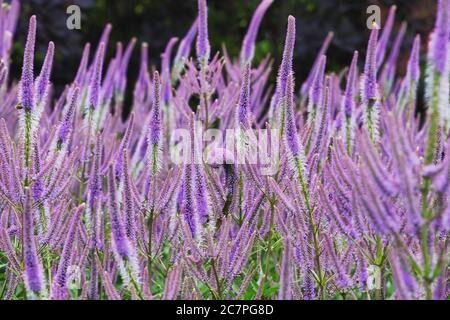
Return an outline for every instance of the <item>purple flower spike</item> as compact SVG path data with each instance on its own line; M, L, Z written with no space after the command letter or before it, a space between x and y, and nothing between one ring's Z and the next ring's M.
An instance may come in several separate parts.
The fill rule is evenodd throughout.
M116 157L115 166L115 174L116 178L120 178L122 176L123 166L123 154L126 149L129 148L130 141L132 132L133 132L134 126L134 117L135 119L134 113L131 113L131 114L128 121L128 125L120 145L119 151Z
M67 281L67 276L68 268L70 263L70 259L75 242L81 214L84 209L85 205L83 203L73 211L70 223L67 232L62 252L59 263L53 286L51 295L53 296L57 295L61 298L64 298L64 293L66 289Z
M151 115L149 127L148 143L147 154L147 159L152 176L155 176L161 167L162 143L162 116L161 112L160 103L161 90L160 88L161 84L159 74L156 70L154 74L153 85L154 89L153 93L153 97Z
M21 82L20 89L20 100L19 98L20 106L27 111L31 111L34 107L34 73L34 53L35 49L36 27L36 16L32 16L30 19L27 40L24 52L24 57L23 62Z
M123 152L123 179L124 183L123 190L123 200L125 208L125 228L128 239L132 242L135 243L137 237L136 232L136 218L135 207L131 187L132 182L129 171L129 167L128 152L126 148Z
M57 149L61 149L65 142L67 142L68 136L71 129L74 116L76 108L78 104L79 88L75 87L72 92L68 109L60 126L58 130L57 141Z
M288 89L287 84L287 79L290 73L292 72L293 56L295 45L296 29L295 24L296 22L294 16L289 16L286 36L284 49L283 53L282 62L279 71L277 83L277 90L279 95L282 100L286 94Z
M442 75L446 71L446 65L448 64L448 60L449 34L450 30L449 23L450 8L448 0L439 0L438 2L437 17L434 31L432 37L432 42L430 45L432 52L432 62L435 69Z
M32 298L41 294L45 288L43 269L37 253L37 251L34 233L34 224L33 211L29 187L25 191L26 193L23 211L23 253L25 273L24 275L27 294Z
M89 60L90 47L91 47L90 43L87 43L84 48L83 50L82 57L80 63L74 82L80 84L84 84L87 71L87 68Z
M197 48L197 56L198 60L201 64L205 64L209 61L210 55L210 46L208 34L208 12L207 4L206 0L198 0L198 25Z
M117 94L119 100L123 99L123 95L124 95L127 82L127 72L131 56L135 47L137 40L138 39L134 38L129 42L121 60L120 68L116 86Z
M175 64L182 61L187 60L190 54L192 43L194 40L197 33L198 27L198 17L191 26L188 32L185 36L181 41L178 48L174 61L175 61Z
M93 69L91 75L89 93L89 107L93 109L97 109L99 105L101 83L102 81L102 74L105 52L105 43L101 43L97 54L94 63Z
M240 128L242 124L245 126L249 125L250 117L249 113L250 111L250 75L251 71L249 62L244 67L243 73L242 80L241 90L238 105L236 119L237 120L236 124L236 128Z
M315 74L314 79L311 86L309 96L308 112L312 114L311 122L313 120L317 112L317 108L322 104L323 94L323 88L325 72L326 64L326 60L327 60L324 54L320 59Z
M292 247L290 239L286 238L284 242L284 248L281 266L280 275L280 287L278 296L278 300L291 300L291 285L292 267L291 263L292 257Z
M293 158L303 157L303 150L301 146L296 125L293 96L294 85L294 81L292 72L287 79L289 90L286 98L286 102L285 127L285 138L286 146Z
M323 43L321 47L314 63L309 73L306 81L302 84L301 91L301 95L306 95L309 91L313 81L316 71L317 67L322 56L325 55L332 40L334 36L334 32L329 32Z
M36 87L36 100L38 104L45 102L45 96L48 90L53 61L54 55L54 43L50 41L47 51L45 59L39 76L36 81L37 82Z
M362 95L363 101L366 105L372 100L376 100L378 96L377 87L377 71L376 56L376 52L378 37L379 30L375 27L371 32L367 49L365 65L364 70L364 78L363 91Z
M262 0L256 10L251 20L250 25L246 34L244 38L243 43L240 54L240 60L241 64L251 63L253 59L254 55L255 47L255 43L259 28L262 20L266 12L274 0Z
M114 172L112 166L108 169L108 182L109 204L109 211L111 227L111 231L114 245L116 250L118 254L122 259L126 259L130 258L130 250L125 231L123 226L122 219L120 215L118 204L116 186L115 188Z
M389 40L393 27L395 19L396 11L397 7L395 5L390 8L387 20L383 28L383 31L380 37L379 44L378 42L376 57L377 64L378 68L382 64L385 57L386 50Z
M411 52L410 58L408 64L407 70L408 78L415 83L419 82L420 74L420 51L421 39L420 35L416 35Z
M358 61L358 55L359 57L358 51L355 51L353 57L349 71L347 82L344 99L344 110L346 117L351 118L355 103L355 86L358 79L358 69L357 65Z

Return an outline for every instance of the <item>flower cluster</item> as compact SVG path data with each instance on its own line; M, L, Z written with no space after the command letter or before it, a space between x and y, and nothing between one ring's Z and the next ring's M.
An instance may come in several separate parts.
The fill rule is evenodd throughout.
M395 29L395 6L391 9L386 25L381 30L375 25L371 31L364 62L357 50L349 60L349 68L339 73L327 73L327 53L333 34L327 36L307 79L296 94L292 55L296 47L296 18L288 16L284 50L274 91L269 83L273 64L268 56L258 63L253 60L259 25L274 0L262 0L251 21L238 59L212 51L209 40L207 0L198 0L198 16L174 53L178 39L172 37L163 53L160 70L149 68L146 42L141 45L140 74L134 86L131 114L123 121L124 96L130 85L126 70L137 43L134 38L125 46L118 42L112 60L105 59L112 25L107 25L97 46L86 45L74 80L56 97L51 83L55 46L51 41L38 76L34 64L37 29L36 16L30 17L20 83L8 80L11 49L20 7L19 0L0 6L0 293L0 299L439 299L449 297L450 166L450 0L438 0L436 25L429 39L425 76L427 112L415 114L421 77L420 35L413 40L405 76L398 75L396 69L407 24L400 25L391 46L389 41ZM244 160L259 150L250 132L265 128L266 149L277 169L267 176L264 165ZM230 141L206 141L199 136L200 125L204 129L237 129L236 148L227 148ZM185 162L175 164L168 159L182 141L173 134L177 128L187 129L189 142L183 150Z

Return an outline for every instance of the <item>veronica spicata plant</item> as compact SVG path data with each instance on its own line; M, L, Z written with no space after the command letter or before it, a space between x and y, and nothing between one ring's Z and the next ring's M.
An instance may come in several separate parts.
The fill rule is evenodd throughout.
M207 0L198 0L198 12L185 36L171 38L162 56L160 68L148 64L148 44L140 44L140 73L135 83L127 77L128 65L138 42L133 38L126 46L119 42L110 60L107 51L112 25L107 25L97 45L86 44L76 75L58 97L52 89L52 63L57 47L50 41L41 70L35 70L35 45L39 32L35 15L30 18L20 81L9 79L11 65L10 56L21 2L14 0L0 8L0 299L306 299L447 299L449 294L450 166L449 120L450 116L450 0L438 0L436 26L429 37L428 54L422 57L421 40L427 35L417 35L410 47L406 75L398 75L397 67L407 25L395 26L395 5L381 29L375 26L368 35L367 50L348 57L349 68L339 73L327 73L327 52L334 34L328 34L307 79L296 89L293 54L303 43L296 43L296 17L287 16L283 56L278 69L275 89L271 90L270 77L273 72L270 57L254 60L260 23L275 1L261 0L250 23L238 57L230 57L225 49L216 53L209 43ZM418 87L422 78L426 84L426 112L417 115ZM134 92L130 115L123 121L126 90ZM420 62L427 62L424 73Z

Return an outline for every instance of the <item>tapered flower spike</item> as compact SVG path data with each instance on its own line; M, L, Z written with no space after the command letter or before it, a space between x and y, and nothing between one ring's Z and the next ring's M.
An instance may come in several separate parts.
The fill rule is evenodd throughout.
M115 187L115 183L113 171L112 166L108 171L108 182L109 204L109 209L111 228L112 235L115 248L118 254L122 259L126 259L130 257L130 251L129 244L127 240L125 230L124 231L122 220L120 216L117 198L117 192Z
M326 249L331 258L333 266L333 268L336 274L336 281L340 289L344 290L344 291L349 289L351 285L350 280L347 275L345 270L342 265L342 261L338 258L335 252L333 244L331 239L326 235L324 235Z
M351 118L353 111L355 107L355 98L356 100L355 89L356 82L358 79L358 66L357 66L359 54L358 51L355 51L353 57L349 71L348 76L345 93L344 100L344 110L346 118Z
M162 106L168 107L171 101L172 92L172 88L171 84L172 84L170 72L170 61L173 47L179 39L173 36L169 41L166 47L164 52L161 56L162 60L161 64L162 68L162 81L163 85L162 90ZM171 115L170 112L166 112L169 119Z
M448 107L449 85L449 70L450 66L449 59L449 22L450 1L446 0L439 0L437 8L437 15L435 27L430 39L428 55L428 61L426 81L426 91L425 95L427 100L429 116L428 135L427 147L425 155L425 163L430 164L435 160L436 150L438 147L438 137L442 128L447 134L450 118L450 111Z
M108 171L108 187L109 199L108 203L109 207L109 215L111 227L111 234L114 256L122 278L127 286L131 286L132 285L135 290L140 290L139 283L139 266L136 257L136 253L130 243L123 225L122 217L119 210L118 197L117 191L115 186L114 171L112 164Z
M88 187L87 197L86 214L87 227L90 247L100 249L102 246L99 233L100 223L100 200L102 187L101 178L102 144L102 137L100 133L97 137L94 148L93 163L91 170Z
M109 47L108 46L109 41L111 32L113 27L111 23L107 23L102 33L96 49L95 55L98 56L100 52L102 44L103 43L105 48Z
M389 13L387 19L384 25L382 35L381 33L380 39L377 46L376 58L377 66L380 67L383 62L384 58L385 58L386 50L389 40L393 27L395 19L396 11L397 7L394 5L390 8Z
M24 274L25 284L28 296L30 299L39 298L44 292L45 288L43 268L37 252L36 242L34 234L34 220L33 215L32 202L29 188L25 188L26 195L23 210L23 244Z
M325 73L326 64L326 60L327 60L325 55L320 57L320 58L314 77L310 90L309 95L308 112L310 115L307 120L313 123L317 115L318 110L317 109L321 107L323 96L323 89Z
M432 38L430 46L432 63L435 70L441 74L449 70L447 70L449 50L448 51L449 43L450 22L449 1L447 0L438 0L437 13L435 28L433 32Z
M373 141L377 141L379 137L378 126L379 110L379 98L377 80L377 70L376 55L378 35L378 27L375 25L371 32L367 49L363 80L362 89L362 101L365 107L364 114L364 124L369 133L370 137Z
M354 131L355 123L354 111L356 102L356 89L358 77L358 65L357 67L359 53L355 50L349 71L347 81L345 92L343 100L343 111L345 118L345 124L344 137L347 150L348 154L350 154L353 146Z
M252 62L254 56L255 50L255 43L259 28L262 20L266 12L270 6L273 2L273 0L262 0L256 10L253 16L246 34L244 38L240 54L240 60L241 66Z
M132 183L129 171L129 165L128 153L127 149L123 149L123 180L124 184L123 189L123 196L125 219L125 228L126 234L129 240L134 244L137 238L136 225L136 215L134 201L132 194L131 187L131 183Z
M410 57L408 64L407 70L408 78L412 81L416 83L419 81L420 77L420 51L421 41L421 37L419 34L415 37Z
M189 30L185 36L181 41L177 50L174 61L174 65L172 69L172 82L174 82L178 77L183 70L187 61L188 61L190 55L192 44L194 40L197 33L198 27L198 16L191 26Z
M138 39L134 38L129 42L121 60L120 71L118 78L118 82L116 88L119 99L123 99L123 97L125 90L127 82L127 77L126 77L130 60L132 54L136 44L137 40Z
M154 177L158 173L161 168L161 164L162 148L163 148L162 141L162 117L160 104L161 90L160 88L161 84L159 74L156 70L154 74L153 85L153 94L151 116L149 127L148 143L147 152L147 158L148 164L151 176Z
M325 55L329 47L334 36L334 32L329 32L326 37L322 45L311 69L308 75L307 80L303 83L300 91L301 95L302 96L306 96L310 90L310 88L314 79L319 62L322 56Z
M208 34L208 15L207 0L198 0L198 31L196 47L197 51L197 58L200 64L204 66L208 63L210 56L210 46Z
M37 106L43 102L45 102L45 98L47 94L49 87L50 76L52 69L54 54L54 43L50 41L47 51L45 59L39 76L36 81L36 100Z
M185 165L184 169L183 186L183 199L182 203L183 209L183 216L186 223L193 238L197 239L197 242L201 241L201 228L199 216L197 208L196 194L196 185L195 178L196 180L195 167L195 137L194 133L195 117L193 112L190 117L189 125L190 131L190 146L191 150L190 163Z
M289 16L285 42L281 65L279 70L277 82L277 90L279 95L282 100L287 93L288 90L290 90L287 85L287 79L292 71L293 55L295 47L296 29L296 21L293 16Z
M280 287L278 296L278 300L290 300L292 296L291 292L292 270L291 259L292 261L292 248L290 239L286 238L284 242L284 247L281 265L280 276Z
M22 75L20 85L20 100L19 98L20 107L24 109L29 112L33 109L35 105L34 88L34 54L35 49L36 27L36 16L32 16L30 19L27 39L24 52L24 56L22 70Z
M248 63L244 66L244 70L243 72L241 88L238 105L236 117L236 128L239 129L244 126L250 125L250 101L251 103L250 94L250 75L251 71L250 64Z
M85 76L86 78L87 69L89 61L89 55L91 46L90 43L87 43L84 48L83 50L82 57L80 63L74 82L77 83L81 85L85 83Z
M301 167L303 168L304 158L304 153L298 133L296 125L296 120L294 108L293 91L294 81L292 72L287 79L289 88L288 93L286 99L286 106L285 125L284 123L285 131L285 141L287 149L289 152L292 161L299 162L301 163Z
M407 26L406 22L403 22L396 36L389 55L382 72L380 81L384 89L385 94L387 95L390 93L393 83L396 71L397 61L403 41L406 32Z
M92 71L89 86L89 108L94 110L98 108L100 103L100 94L102 79L102 75L103 67L105 52L105 43L101 43L97 54L94 61L94 65Z
M61 150L64 144L67 142L75 113L76 108L78 104L79 88L75 87L73 89L68 108L66 113L59 127L57 136L56 145L57 150Z
M270 114L270 118L274 118L275 123L277 127L281 127L281 135L285 134L283 125L284 121L285 105L287 90L287 79L290 73L292 72L293 56L295 45L296 30L295 23L295 19L293 16L289 16L282 60L281 64L279 68L277 79L276 89L271 105Z
M117 154L114 169L116 178L120 178L121 177L123 172L123 154L125 150L129 148L132 132L133 134L134 124L134 118L135 120L134 112L132 112L129 118L127 127L121 142L118 153Z
M74 210L75 211L71 214L71 218L65 239L63 249L58 266L51 292L51 296L57 295L63 299L67 288L67 274L73 249L75 243L77 231L79 225L80 217L85 206L86 205L82 204Z
M370 100L374 100L378 98L377 87L377 70L378 68L376 62L376 51L379 31L378 31L377 27L374 27L371 32L369 40L367 49L365 65L364 70L364 77L363 90L362 94L363 102L367 105Z

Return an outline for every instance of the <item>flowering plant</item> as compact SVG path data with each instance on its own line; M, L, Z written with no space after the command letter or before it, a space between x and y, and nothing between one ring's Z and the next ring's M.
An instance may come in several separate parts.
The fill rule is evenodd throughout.
M51 78L55 45L50 41L44 62L37 77L34 69L36 16L30 18L20 83L9 83L10 55L20 4L18 0L0 7L0 299L446 299L448 295L448 241L450 226L450 144L449 135L450 1L439 0L435 29L429 39L425 82L427 111L421 116L416 111L420 78L420 35L413 40L406 76L400 77L395 70L406 27L403 23L391 46L387 46L394 26L395 6L391 10L386 24L379 37L379 27L374 24L368 43L363 72L358 67L361 57L356 50L348 70L338 73L326 73L327 50L333 34L328 35L308 77L297 95L292 65L296 30L295 18L289 15L282 61L273 93L269 82L272 66L269 56L256 65L253 59L259 24L274 0L262 0L252 18L238 60L228 56L227 52L212 54L209 42L207 0L198 0L198 16L172 56L178 38L171 38L162 56L160 71L149 72L147 45L142 43L140 73L135 85L130 116L123 122L124 95L130 83L126 71L137 40L132 39L126 47L118 42L114 57L108 62L105 57L111 26L107 25L96 49L86 44L77 74L59 97L53 94ZM212 139L232 130L226 139Z

